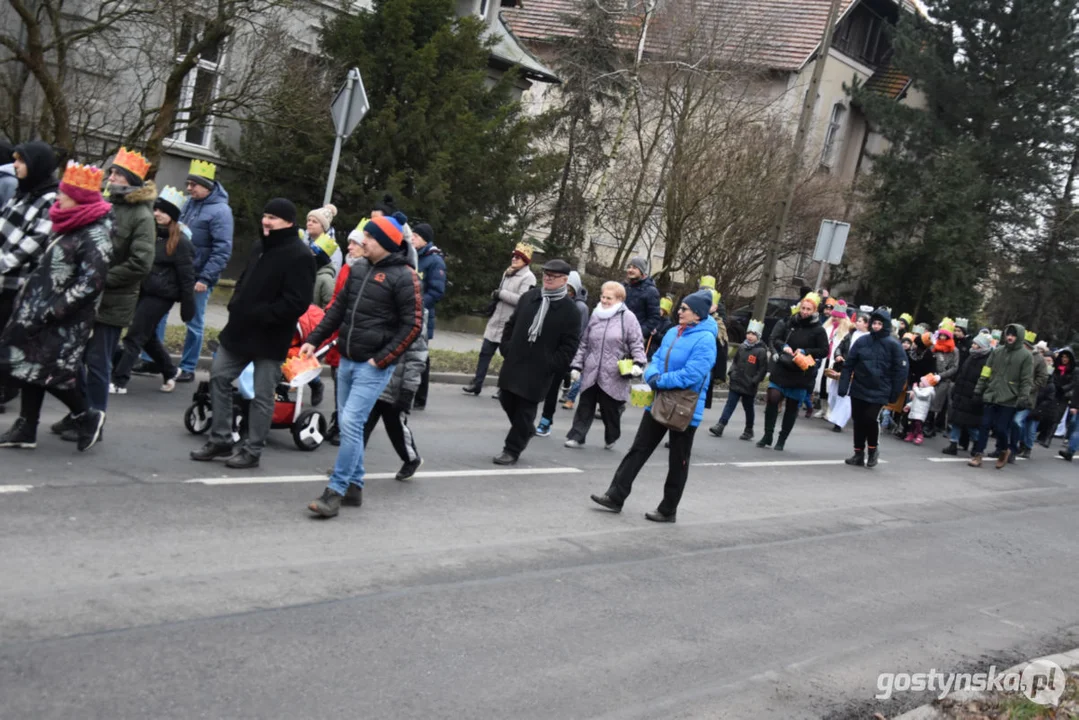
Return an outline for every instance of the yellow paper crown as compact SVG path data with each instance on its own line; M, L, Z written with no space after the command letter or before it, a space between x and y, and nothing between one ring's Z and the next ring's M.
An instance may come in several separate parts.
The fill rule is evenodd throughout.
M141 154L136 151L130 151L122 147L117 154L113 162L113 165L123 168L135 175L141 180L145 179L151 165Z
M947 331L954 333L956 326L956 324L954 320L946 316L939 324L939 329L949 330Z
M93 191L100 191L104 173L102 169L89 165L82 165L74 161L69 161L66 168L61 183L81 189Z
M715 291L716 285L716 279L714 276L706 275L707 276L702 276L700 280L699 289L707 288Z
M803 299L803 301L808 300L812 302L815 308L819 308L821 303L821 297L818 293L810 292Z
M517 244L514 251L514 255L523 255L530 263L534 253L534 247L527 243L522 242Z
M212 163L196 159L192 159L188 174L204 178L208 180L215 180L216 170L216 165Z
M1032 345L1036 342L1037 338L1037 334L1034 332L1029 330L1025 332L1025 341Z
M673 308L673 301L670 297L665 297L660 300L660 307L661 311L666 310L669 314Z

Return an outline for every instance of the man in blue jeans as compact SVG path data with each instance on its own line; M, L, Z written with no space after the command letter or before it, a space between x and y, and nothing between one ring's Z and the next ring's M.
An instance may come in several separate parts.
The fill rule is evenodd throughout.
M1024 327L1017 324L1010 324L1005 328L1000 345L993 350L982 369L975 390L975 396L983 398L984 406L981 427L974 448L974 456L967 464L973 467L981 467L984 453L991 435L996 437L996 470L1004 469L1011 452L1008 445L1010 428L1017 410L1028 409L1033 381L1033 356L1023 345Z
M336 381L340 449L328 485L320 497L308 504L308 510L323 518L334 518L342 505L361 507L364 478L364 427L372 408L392 376L396 364L422 330L424 309L419 276L408 262L408 248L401 225L391 217L372 218L364 225L362 244L364 256L352 265L349 278L338 299L329 307L322 322L310 333L300 351L301 356L310 357L335 331L339 331L337 348L341 356Z
M232 212L228 203L229 195L220 183L216 181L216 165L199 160L192 160L186 183L186 191L189 197L181 213L180 222L191 230L191 241L195 248L195 314L188 324L177 382L190 382L194 380L194 373L202 349L206 308L214 287L230 259L232 253L234 224ZM133 374L156 375L159 371L144 353L141 362L133 368ZM157 329L158 337L164 340L167 318L162 319Z

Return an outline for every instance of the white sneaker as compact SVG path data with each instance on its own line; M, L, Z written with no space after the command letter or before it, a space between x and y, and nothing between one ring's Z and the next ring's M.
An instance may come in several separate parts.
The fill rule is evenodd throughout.
M813 418L817 419L821 419L825 417L825 411L822 409L813 414Z
M609 444L604 445L606 450L610 450L614 448L616 444L617 443L613 442Z
M128 394L128 389L125 387L119 387L111 383L110 382L109 390L109 394L116 395L124 395Z
M571 439L564 442L564 447L571 448L580 448L583 444L575 440Z
M174 391L176 387L176 378L180 375L180 371L181 370L177 369L172 378L166 381L160 388L160 392L166 393L170 393Z

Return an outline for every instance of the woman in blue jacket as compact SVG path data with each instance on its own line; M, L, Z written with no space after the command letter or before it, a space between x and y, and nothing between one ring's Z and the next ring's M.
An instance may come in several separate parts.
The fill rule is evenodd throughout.
M838 387L839 397L850 395L852 417L854 425L854 455L845 461L847 465L875 467L878 461L879 415L882 406L893 402L903 391L909 370L907 356L899 342L891 333L891 318L888 309L880 308L870 314L870 333L853 343L845 359Z
M685 431L670 430L669 448L669 468L662 501L654 512L645 513L646 519L657 522L675 522L677 509L688 475L689 462L694 435L703 417L706 384L711 381L711 374L716 358L716 341L718 330L715 320L708 316L713 302L710 292L697 292L686 297L678 309L679 324L668 331L644 374L644 380L655 391L690 389L700 393L692 421ZM606 493L590 497L595 503L615 512L620 512L638 474L668 432L668 428L652 418L650 406L645 411L632 446L620 464Z

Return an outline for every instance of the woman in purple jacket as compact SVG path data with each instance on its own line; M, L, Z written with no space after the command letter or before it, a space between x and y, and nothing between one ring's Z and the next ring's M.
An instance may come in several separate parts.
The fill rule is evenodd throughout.
M620 417L630 394L631 378L642 376L647 360L641 327L635 315L627 310L624 301L626 296L624 286L615 282L608 282L602 286L599 306L594 309L571 366L573 380L581 379L581 393L571 429L567 436L566 447L577 448L582 446L595 416L595 407L598 402L605 429L605 448L611 449L620 436ZM619 370L619 361L630 358L634 363L630 374L624 377Z

